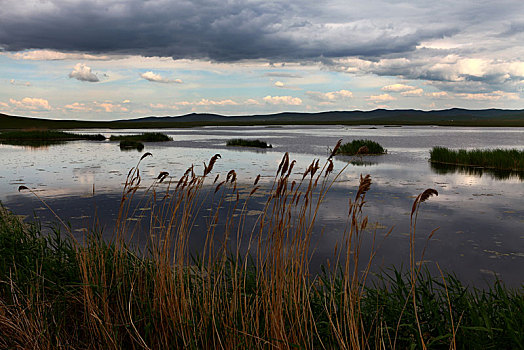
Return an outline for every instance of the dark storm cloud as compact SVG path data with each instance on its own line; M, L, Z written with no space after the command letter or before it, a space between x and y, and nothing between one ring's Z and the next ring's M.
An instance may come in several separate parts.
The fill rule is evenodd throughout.
M247 59L266 59L274 61L287 61L350 56L377 57L414 51L421 41L444 37L456 33L465 25L466 14L476 2L470 1L471 6L456 5L452 8L465 16L449 16L449 5L444 1L436 5L429 1L419 1L416 5L389 1L367 2L334 0L320 3L316 1L281 1L155 0L104 1L26 0L3 0L0 12L0 46L9 52L27 49L48 49L89 53L130 54L184 58L210 59L218 61L233 61Z

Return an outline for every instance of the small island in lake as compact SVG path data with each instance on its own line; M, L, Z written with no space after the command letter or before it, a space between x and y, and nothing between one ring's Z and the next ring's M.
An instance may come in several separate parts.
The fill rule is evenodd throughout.
M111 135L110 141L125 141L146 142L161 142L172 141L172 138L171 138L165 134L156 132L147 132L142 134L132 135Z
M268 145L266 142L258 140L250 140L242 139L238 138L240 139L231 139L227 141L226 146L246 147L267 148L272 148L271 144Z
M350 142L343 144L338 150L337 154L342 155L377 155L386 154L387 150L383 148L380 144L374 141L366 139L361 139L357 140L354 140Z

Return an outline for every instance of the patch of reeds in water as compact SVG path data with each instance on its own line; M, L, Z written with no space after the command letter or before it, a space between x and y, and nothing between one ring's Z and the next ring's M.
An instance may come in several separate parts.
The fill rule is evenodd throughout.
M466 166L491 168L496 169L518 171L524 171L524 150L512 149L481 149L467 150L463 149L453 150L448 148L436 146L430 152L430 161L436 163L459 165Z
M341 145L338 150L337 154L344 155L378 155L387 153L387 150L383 148L380 144L374 141L366 139L358 139Z
M417 197L411 210L410 269L406 274L394 270L379 275L374 284L367 283L375 252L365 253L360 250L362 239L375 239L365 231L369 219L364 214L366 195L372 185L370 175L362 176L354 197L349 200L346 230L338 233L339 240L331 261L318 276L310 272L315 222L327 192L341 174L334 173L331 156L323 166L315 159L299 178L292 178L295 163L285 153L267 195L264 209L254 226L246 226L247 205L262 188L257 177L247 195L240 194L235 171L208 178L220 155L213 156L199 177L192 166L177 180L164 171L142 194L139 164L151 153L146 153L127 176L113 238L105 242L96 228L81 239L75 239L69 227L61 222L65 234L41 235L39 226L24 223L2 208L0 218L0 347L43 348L69 347L76 348L311 348L462 348L516 348L524 344L522 329L524 304L521 291L511 291L499 283L486 291L467 289L452 275L430 276L420 263L424 256L415 256L416 220L421 203L437 193L429 188ZM139 253L130 246L136 229L127 219L134 211L133 198L150 203L148 249ZM196 255L188 249L195 230L206 230L204 248ZM206 228L194 227L195 219L202 214L204 201L211 195L215 204L208 213ZM38 194L22 185L20 190ZM247 243L247 249L240 249L240 242Z
M103 141L107 138L100 134L93 135L89 134L79 134L53 130L30 130L28 131L9 131L0 133L0 143L25 146L38 147L61 144L67 141L83 140L98 141Z
M272 148L272 145L268 145L265 141L255 140L250 140L244 139L238 138L240 139L231 139L226 142L226 146L246 147L267 148Z
M110 141L124 141L145 142L164 142L173 140L165 134L157 132L147 132L142 134L132 135L110 135Z
M133 150L142 151L144 148L144 144L140 142L136 141L122 140L121 142L120 140L119 146L121 150Z

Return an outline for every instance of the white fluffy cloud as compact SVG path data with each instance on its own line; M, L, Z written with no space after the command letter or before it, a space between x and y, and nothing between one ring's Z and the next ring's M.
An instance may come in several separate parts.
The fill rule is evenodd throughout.
M83 103L75 102L71 104L69 104L64 106L65 109L72 111L91 111L92 109L85 104Z
M79 63L74 66L73 72L69 73L69 78L74 78L80 81L93 82L99 82L99 79L97 75L92 72L91 68L82 63Z
M420 88L415 88L415 89L404 91L400 93L403 96L410 97L421 96L424 94L424 90Z
M217 106L234 105L238 105L238 103L230 99L220 100L214 101L216 100L202 99L196 103L195 104L195 105L202 106Z
M10 99L9 101L12 106L19 110L40 111L51 110L51 106L48 101L49 100L38 98L31 98L27 97L20 100Z
M100 103L95 101L94 104L97 108L99 110L107 112L128 112L128 109L120 104L117 104L107 101Z
M342 89L342 90L335 91L329 92L324 93L315 91L309 91L305 93L311 98L317 101L324 102L329 102L331 103L352 98L354 94L350 91Z
M435 99L450 98L451 96L445 91L441 91L437 92L433 92L424 94L428 97L435 98Z
M385 102L392 101L396 100L396 98L388 94L381 94L379 95L372 95L368 97L367 98L368 101L379 102Z
M162 76L151 71L150 71L140 74L142 78L151 82L162 83L175 83L180 84L184 82L180 79L169 79L162 77Z
M119 56L97 55L81 53L70 53L62 52L51 50L32 50L28 51L25 51L7 54L12 58L22 60L44 60L48 61L67 60L91 60L104 61L124 56Z
M393 84L382 87L381 91L394 92L403 92L416 89L416 87L404 84L396 83L398 84Z
M297 97L287 96L272 96L268 95L262 99L267 103L275 105L299 105L303 104L301 99Z
M511 93L500 91L495 91L488 93L459 93L454 95L462 99L470 100L483 101L489 101L510 100L518 100L520 99L519 95L515 93Z
M454 53L448 54L434 54L430 57L426 51L420 51L402 58L384 58L377 60L367 60L359 58L344 58L328 61L327 66L331 69L342 72L360 74L375 74L381 76L395 76L403 79L424 80L429 82L436 87L443 90L467 93L481 91L495 91L499 90L515 92L521 88L521 82L524 78L524 61L512 58L508 59L500 59L465 57ZM385 86L381 90L388 92L403 92L418 89L414 86L399 83Z

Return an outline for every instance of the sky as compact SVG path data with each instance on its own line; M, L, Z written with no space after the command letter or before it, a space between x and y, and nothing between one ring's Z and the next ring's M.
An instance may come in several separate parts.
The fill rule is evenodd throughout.
M382 0L78 0L0 0L0 113L56 119L104 120L125 119L147 116L183 115L189 113L215 113L225 115L267 114L285 111L310 112L333 110L409 109L486 108L524 109L524 0L416 0L406 1Z

